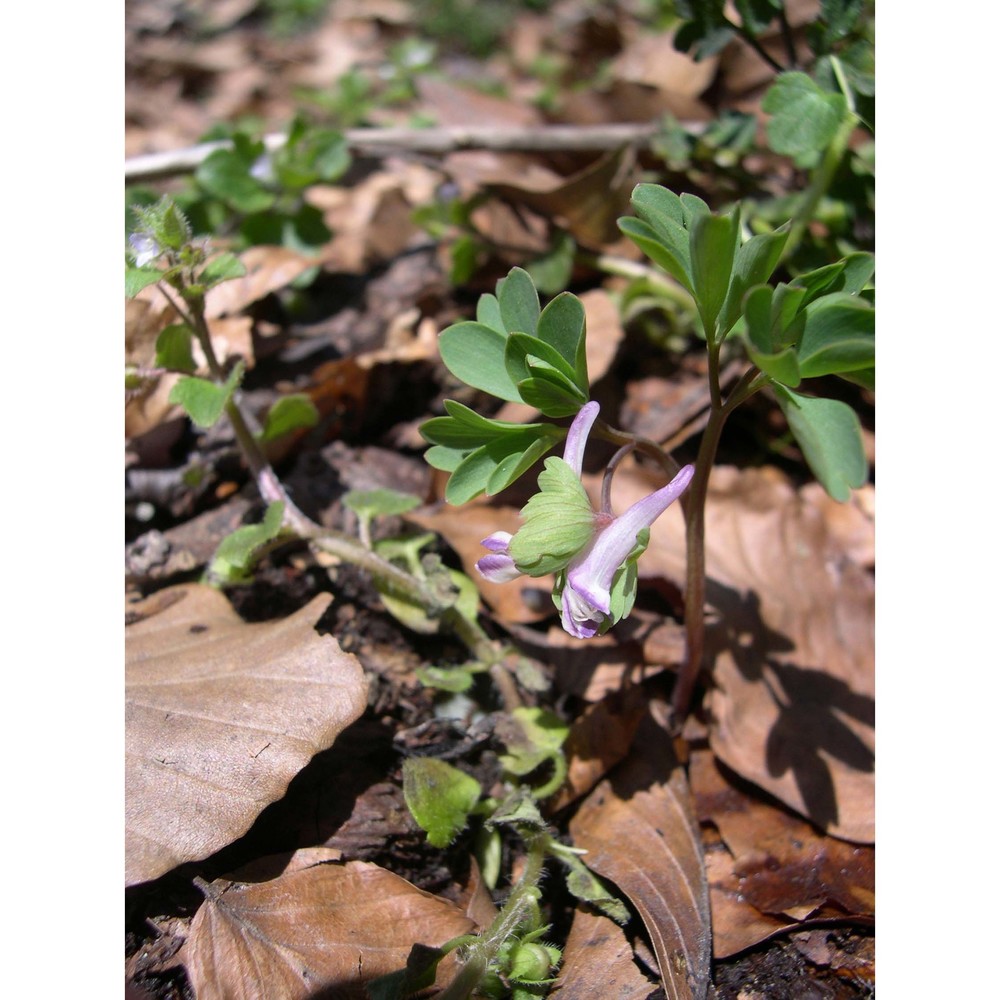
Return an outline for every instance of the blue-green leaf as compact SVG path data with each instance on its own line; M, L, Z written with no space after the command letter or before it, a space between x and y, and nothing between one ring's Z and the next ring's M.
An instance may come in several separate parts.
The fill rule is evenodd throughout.
M805 328L797 350L802 377L816 377L827 374L866 369L872 367L875 359L875 309L864 299L843 293L833 293L817 300L806 309Z
M513 267L506 278L497 282L497 295L502 319L505 329L510 332L519 332L535 335L540 308L537 291L528 273L523 268Z
M732 216L701 214L695 217L691 225L691 269L695 296L707 335L712 338L716 332L716 323L730 287L733 265L739 234L738 209Z
M478 322L467 321L455 324L444 330L439 337L439 348L442 360L451 373L466 384L508 401L521 401L516 388L503 363L507 337L491 327Z
M537 326L537 337L556 349L569 365L575 382L583 391L587 391L589 384L587 368L585 336L586 330L586 318L584 308L580 298L565 291L550 301L540 314Z
M778 385L773 387L778 401L812 471L829 495L840 502L847 502L851 489L858 488L867 481L868 467L864 452L859 419L853 409L841 401L804 396Z

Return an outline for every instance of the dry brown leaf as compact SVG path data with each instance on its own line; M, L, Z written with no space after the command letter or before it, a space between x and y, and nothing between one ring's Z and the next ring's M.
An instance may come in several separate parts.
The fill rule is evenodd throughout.
M719 61L717 55L698 60L674 48L672 31L658 34L642 33L635 36L615 60L611 68L612 75L619 80L654 87L675 96L695 98L705 92L715 78Z
M590 793L569 825L575 846L587 850L586 864L625 894L638 911L651 938L668 1000L698 1000L705 997L710 975L711 937L708 887L705 874L700 834L686 778L667 735L648 714L641 724L632 755Z
M304 1000L319 994L347 998L365 998L364 984L379 976L404 968L413 944L435 947L476 927L454 904L425 892L375 864L355 861L344 864L316 864L262 883L252 884L216 880L206 890L207 899L195 916L181 957L199 1000Z
M153 613L126 627L126 885L153 879L181 863L204 858L241 836L264 807L282 796L289 782L315 753L330 746L341 731L361 714L367 702L367 685L357 658L342 651L334 637L317 635L313 626L329 603L330 595L320 595L295 614L276 622L245 625L221 593L202 585L187 585L158 592Z
M606 916L577 909L564 951L560 976L550 995L561 1000L647 1000L658 988L642 974L634 962L632 950L621 928Z
M239 257L248 272L242 277L226 281L210 290L206 295L205 312L209 320L237 313L273 292L283 289L316 263L312 260L290 249L274 246L254 246L242 252Z
M812 486L797 492L779 470L718 467L712 473L706 510L707 602L718 620L707 629L707 663L713 663L713 688L708 697L712 748L724 763L833 835L865 844L874 841L874 579L851 555L868 549L861 539L873 533L873 518L863 504L832 505ZM682 587L684 578L684 527L679 505L673 505L653 526L650 545L639 564L641 576L659 575ZM620 511L663 481L631 465L616 472L613 502Z
M695 751L690 760L689 775L700 819L716 827L729 851L712 852L711 893L715 957L724 957L742 950L807 917L846 915L864 917L874 916L874 849L818 834L810 824L758 798L745 794L722 774L709 751Z
M614 766L626 756L645 708L645 695L640 687L630 685L610 693L600 701L590 706L573 723L563 749L568 763L567 777L559 792L547 804L548 810L557 811L589 792Z

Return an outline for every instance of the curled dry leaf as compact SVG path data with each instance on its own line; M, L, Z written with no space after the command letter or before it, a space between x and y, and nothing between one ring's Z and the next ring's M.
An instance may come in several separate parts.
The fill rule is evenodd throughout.
M551 995L561 1000L645 1000L658 990L656 985L644 976L634 962L632 950L621 928L605 915L577 909L564 951L560 975Z
M831 834L864 844L874 841L874 580L871 571L855 562L854 555L871 551L861 539L875 530L867 504L834 505L811 486L796 491L783 474L772 468L740 470L721 466L712 471L706 509L707 602L714 619L706 633L706 662L712 665L713 686L709 698L711 748L725 764ZM684 580L684 527L679 505L672 506L653 526L650 545L639 564L641 576L661 575L681 587ZM613 501L621 510L663 482L631 466L616 473Z
M581 806L570 825L574 845L588 852L584 860L596 873L614 883L637 909L651 937L667 1000L698 1000L705 997L710 975L711 935L708 887L705 875L700 833L684 771L678 763L669 736L647 715L640 725L632 754L595 788Z
M126 627L126 885L154 879L181 863L206 857L243 835L263 808L283 795L289 782L314 754L330 746L341 731L361 714L367 702L367 684L357 658L342 651L334 637L317 635L313 627L331 599L321 594L295 614L274 623L244 624L221 593L199 584L159 591L151 613Z
M715 826L729 851L713 850L709 866L715 955L719 959L743 950L805 918L850 916L865 919L874 916L874 847L853 844L817 833L814 827L783 809L746 794L723 774L709 751L695 751L690 760L689 775L700 819Z
M396 875L370 862L315 864L257 884L218 880L202 888L207 898L196 915L180 956L199 1000L299 1000L320 995L353 998L365 998L364 984L375 978L404 968L413 944L435 947L474 929L475 925L456 905L421 890Z

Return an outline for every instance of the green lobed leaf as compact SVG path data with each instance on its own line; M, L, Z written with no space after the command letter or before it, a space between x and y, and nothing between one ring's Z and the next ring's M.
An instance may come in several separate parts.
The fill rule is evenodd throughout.
M822 90L807 74L800 72L786 72L779 75L763 99L761 108L772 116L766 127L769 144L775 152L792 157L803 164L816 158L831 142L848 112L845 95Z
M193 331L185 324L171 324L163 329L157 337L155 348L155 366L173 371L191 373L197 369L192 352L192 343Z
M538 425L545 428L545 432L541 434L520 453L511 453L500 460L488 479L485 491L487 495L493 496L505 489L528 470L564 436L561 430L550 425Z
M867 481L868 467L864 452L859 419L853 409L841 401L801 395L781 386L774 385L775 395L811 470L830 496L843 503L850 498L851 489L860 487Z
M421 499L413 494L386 488L365 491L351 490L342 497L343 504L357 514L371 518L382 516L393 516L402 514L414 509L421 504Z
M720 335L725 336L739 317L744 296L749 289L768 280L778 263L788 235L787 229L780 229L773 232L753 236L737 249L732 270L732 279L719 321Z
M431 467L441 471L454 472L470 452L466 450L438 445L434 445L424 452L424 459Z
M743 303L748 356L755 365L777 382L794 387L801 381L795 350L784 343L784 332L780 325L781 318L780 311L781 302L777 301L781 286L777 291L768 285L762 285L750 290Z
M872 368L875 358L875 310L865 299L843 293L833 293L817 300L806 309L805 327L797 350L799 365L803 378Z
M586 316L583 304L577 296L565 291L550 301L542 311L538 319L537 338L552 346L569 365L573 381L586 393L589 388L586 353Z
M478 300L476 318L479 323L491 328L505 336L507 332L501 317L499 301L494 294L485 293Z
M154 267L146 267L140 268L132 266L127 266L125 272L125 294L127 298L133 298L143 289L159 281L163 275L162 271Z
M266 415L263 429L260 435L260 440L265 442L274 440L290 432L315 426L319 420L319 411L307 394L295 393L280 398L270 407Z
M739 213L736 209L732 215L699 214L694 217L691 226L691 269L695 297L707 336L714 338L718 317L726 298L731 283L733 263L739 238Z
M234 584L250 580L259 549L285 533L283 527L284 504L280 501L275 501L268 506L263 519L259 524L241 526L224 538L217 548L207 571L207 578L219 584Z
M507 373L504 363L504 356L507 337L491 327L475 321L465 321L448 327L439 336L439 349L443 363L454 376L466 384L507 401L521 402L516 386Z
M234 254L229 252L224 252L212 258L203 269L199 277L201 282L207 287L212 287L224 281L246 276L247 269L240 259Z
M537 361L544 362L549 369L559 373L571 385L575 385L576 375L573 363L569 361L554 347L536 337L519 333L513 333L508 337L505 353L504 362L510 377L515 384L539 374L533 369ZM588 388L586 384L577 387L584 394Z
M482 794L482 788L477 780L442 760L434 758L409 758L403 762L403 788L405 801L416 822L427 832L429 844L440 849L448 846L467 825L468 817Z
M172 388L168 398L169 402L180 405L195 424L200 427L207 428L215 424L232 396L243 375L244 365L240 361L234 368L225 384L221 385L206 379L192 376L182 376Z
M643 253L679 282L693 296L694 288L690 271L689 251L683 256L663 244L650 225L641 220L628 217L618 219L618 228L641 249Z
M537 577L565 569L573 557L587 545L594 533L594 511L582 484L573 469L561 458L548 457L538 478L539 493L532 496L520 512L524 523L511 540L508 551L518 569L530 576Z
M536 429L529 429L521 434L505 435L470 452L453 471L446 488L445 497L448 502L457 505L467 502L483 492L495 493L512 482L565 435L565 430L547 425L536 425Z
M506 277L497 282L497 295L502 321L506 330L512 333L517 332L535 335L540 309L538 294L529 274L523 268L513 267Z
M550 371L546 372L536 369L537 375L517 383L524 402L536 408L546 416L553 418L574 416L588 399L573 384L561 377L558 373Z

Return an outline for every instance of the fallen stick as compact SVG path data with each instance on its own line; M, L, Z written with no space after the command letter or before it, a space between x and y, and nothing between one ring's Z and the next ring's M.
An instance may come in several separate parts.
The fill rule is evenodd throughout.
M521 126L456 126L421 129L403 128L362 128L345 130L344 136L349 146L357 152L382 153L401 151L429 154L443 154L460 150L478 149L510 152L607 151L627 145L647 146L660 129L659 122L576 126L572 125ZM125 160L125 183L131 184L163 179L193 172L213 151L230 147L229 141L215 141L177 150L135 156ZM287 138L282 132L264 136L265 147L269 150L279 148ZM683 128L697 133L704 128L704 123L684 122Z

